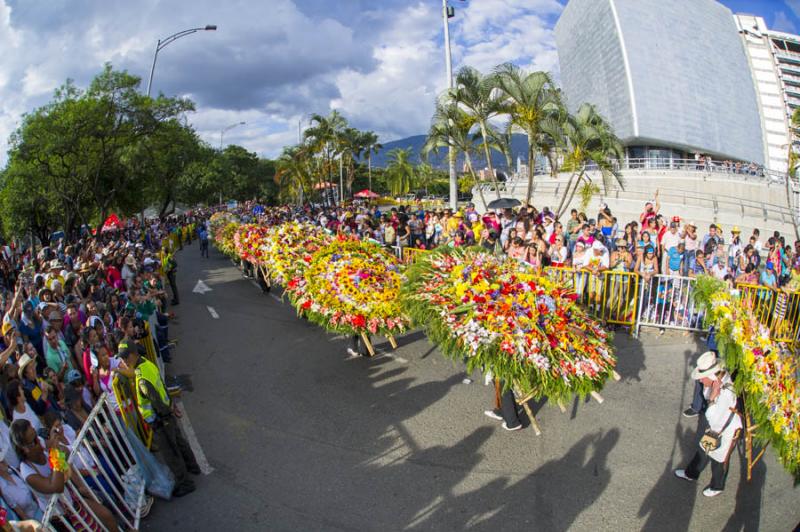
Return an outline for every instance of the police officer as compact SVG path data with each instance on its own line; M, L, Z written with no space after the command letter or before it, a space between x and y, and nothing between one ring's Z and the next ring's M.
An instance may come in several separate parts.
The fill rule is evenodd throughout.
M195 490L195 485L187 473L200 474L200 469L190 447L177 426L176 416L180 415L171 400L157 366L142 356L144 349L140 346L123 341L120 345L119 356L125 361L129 368L135 368L135 383L138 407L141 416L153 430L153 440L162 456L163 460L172 472L176 480L173 496L180 497Z

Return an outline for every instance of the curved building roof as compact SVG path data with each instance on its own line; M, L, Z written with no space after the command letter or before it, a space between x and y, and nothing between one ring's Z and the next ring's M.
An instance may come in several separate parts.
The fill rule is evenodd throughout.
M626 145L652 144L711 154L717 157L740 159L765 164L758 102L746 54L732 12L714 0L569 0L555 28L562 84L570 108L574 110L583 102L595 103L599 112L608 118L618 135Z

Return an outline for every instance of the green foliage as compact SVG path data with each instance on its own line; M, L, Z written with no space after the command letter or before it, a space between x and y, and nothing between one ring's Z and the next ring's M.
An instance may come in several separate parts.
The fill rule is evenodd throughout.
M69 81L56 90L52 101L26 115L10 140L9 162L3 172L1 196L3 228L7 235L20 235L30 232L44 238L59 227L69 233L85 223L101 223L112 210L124 216L136 213L153 204L161 215L171 212L177 203L191 204L208 201L219 194L235 199L275 196L275 187L271 179L274 169L269 161L263 161L239 147L231 147L222 155L205 145L181 117L194 109L194 104L187 99L163 97L149 98L139 91L140 79L124 71L116 71L108 63L84 91Z

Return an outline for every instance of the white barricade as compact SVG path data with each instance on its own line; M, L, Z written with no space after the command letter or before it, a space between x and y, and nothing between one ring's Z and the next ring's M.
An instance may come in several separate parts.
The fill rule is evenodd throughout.
M667 329L698 331L703 331L703 314L695 308L692 295L695 279L687 277L656 275L651 278L649 282L642 280L640 291L640 300L635 335L638 336L640 328L644 326L649 326Z
M92 520L100 530L107 530L87 502L87 498L81 491L90 495L92 500L103 505L113 513L117 523L127 530L139 528L140 512L145 500L145 486L133 450L121 423L107 398L107 394L103 394L91 412L71 446L68 461L71 471L70 476L62 493L52 495L44 513L43 524L51 529L55 525L70 531L95 529L88 523Z

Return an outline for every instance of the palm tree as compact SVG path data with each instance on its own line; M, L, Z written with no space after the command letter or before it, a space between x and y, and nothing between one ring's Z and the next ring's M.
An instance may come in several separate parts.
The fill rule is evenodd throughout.
M562 105L559 92L555 88L550 76L544 72L525 72L513 64L507 63L497 67L493 78L497 88L504 99L503 112L509 115L509 129L519 129L527 135L528 145L527 155L528 159L528 179L526 197L526 204L530 204L533 190L536 155L549 141L542 133L542 124L562 112Z
M371 157L383 148L383 145L379 143L377 134L371 131L363 132L362 145L365 147L363 152L367 160L368 166L369 190L372 191L372 180L371 161Z
M284 148L283 152L276 162L276 173L274 179L279 188L279 196L281 200L295 199L299 201L303 197L309 197L313 189L313 182L311 168L311 155L306 145L299 145Z
M436 179L436 173L433 167L425 161L416 166L417 185L425 190L426 195L428 195L430 185L433 184Z
M412 148L403 149L399 148L395 148L388 152L388 163L386 169L386 175L390 188L391 195L398 196L407 193L411 187L414 176L414 167L410 161L412 154Z
M624 158L624 148L608 123L597 111L593 105L584 102L574 116L568 114L564 120L549 119L541 124L541 131L554 140L555 148L563 157L562 169L572 172L555 215L559 218L566 210L580 187L587 191L594 189L596 185L587 171L590 164L600 172L603 189L606 194L613 183L624 188L624 183L617 163Z
M476 69L465 65L458 71L455 78L455 88L451 90L451 98L469 112L475 119L480 131L483 149L491 180L499 200L500 193L493 167L490 149L490 129L489 120L503 110L504 99L496 88L496 81L493 76L485 76Z
M471 157L475 149L474 138L471 132L476 123L475 117L463 110L447 96L437 103L432 122L422 151L425 158L430 152L438 153L439 149L446 148L457 156L461 152L464 156L467 170L476 184L481 201L485 206L487 205L483 193L480 180L474 170Z
M357 129L349 127L345 127L338 135L338 141L339 153L343 160L343 164L346 171L346 187L349 193L352 193L352 184L355 178L356 168L357 161L360 159L365 149L365 138L363 133Z
M333 163L333 159L338 152L341 132L347 127L347 121L338 111L334 110L329 116L324 117L318 114L312 115L311 120L312 126L305 130L304 135L304 139L314 153L319 154L321 159L319 166L322 171L319 177L321 182L323 179L322 174L327 171L327 178L328 182L332 181Z

